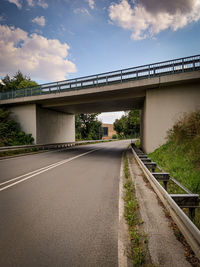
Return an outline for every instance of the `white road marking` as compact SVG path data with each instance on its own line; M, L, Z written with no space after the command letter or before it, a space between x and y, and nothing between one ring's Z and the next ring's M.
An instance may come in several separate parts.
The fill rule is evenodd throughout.
M17 177L5 182L0 184L0 186L7 183L14 181L18 179L19 179L21 180L12 183L4 187L0 188L0 191L2 191L9 188L13 186L29 179L35 176L47 171L64 164L78 158L88 154L96 151L101 149L103 148L99 148L81 154L71 158L64 160L58 162L47 166L40 169L34 171L30 173L25 174L21 176ZM19 178L25 177L23 176L28 176L26 177L21 179Z
M62 161L59 161L50 165L48 165L39 169L33 171L22 175L11 179L1 183L0 184L1 187L3 185L19 179L35 173L43 170L50 167L51 166L53 166L58 163Z
M124 178L123 171L123 166L124 168L123 159L123 154L122 157L120 171L119 190L119 218L118 237L118 266L121 267L127 267L128 263L127 257L126 254L126 247L124 239L126 238L125 235L126 235L127 227L125 223L124 214L124 208L123 193L124 189L123 188L123 176Z

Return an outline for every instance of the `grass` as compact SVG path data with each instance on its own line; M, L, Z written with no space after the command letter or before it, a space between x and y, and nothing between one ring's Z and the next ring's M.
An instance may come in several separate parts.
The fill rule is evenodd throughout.
M168 141L153 152L149 156L152 160L157 162L160 167L171 173L169 174L176 179L191 191L194 193L200 194L200 111L196 111L185 115L185 116L178 121L168 133Z
M192 192L200 195L200 110L186 115L175 124L168 134L168 141L153 152L148 155L152 160L156 162L159 166L167 172L173 177L186 187ZM168 183L168 193L184 193L183 189L178 189L177 185L175 185L172 181ZM200 209L196 209L196 214L194 222L200 230Z
M191 191L194 193L200 194L200 172L197 164L193 161L191 157L187 152L189 149L190 144L188 143L189 142L177 145L172 141L170 141L165 144L157 149L152 153L148 155L155 162L177 180Z
M127 155L125 153L124 158L124 175L126 180L124 184L125 191L124 202L124 214L127 224L128 224L130 241L130 248L128 252L128 257L132 260L133 266L145 266L145 260L147 248L147 239L145 235L139 231L139 225L143 223L140 219L138 215L138 212L139 206L136 198L134 185L131 179L129 170L128 163Z
M13 156L21 154L30 153L39 151L39 149L37 148L31 148L27 149L13 150L9 151L9 150L4 152L0 152L0 157L4 157Z
M186 192L171 180L169 180L168 185L168 190L167 190L169 194L185 194ZM164 186L163 182L160 182L161 185Z
M140 148L141 144L141 143L140 139L137 139L135 143L136 147Z

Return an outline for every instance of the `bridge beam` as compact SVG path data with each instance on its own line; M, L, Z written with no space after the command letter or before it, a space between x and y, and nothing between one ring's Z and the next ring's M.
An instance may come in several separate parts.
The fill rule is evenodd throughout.
M197 110L200 110L200 82L195 83L185 84L180 85L176 84L171 84L170 86L162 87L154 89L148 89L146 92L146 96L142 112L142 120L141 134L142 144L143 150L147 153L154 151L158 147L166 142L167 133L180 118L186 113Z
M14 106L9 108L12 113L13 119L17 121L21 126L22 130L27 133L31 133L34 139L35 144L61 143L64 142L71 142L75 141L75 116L73 115L48 109L41 108L38 104L26 104L24 105L20 105Z

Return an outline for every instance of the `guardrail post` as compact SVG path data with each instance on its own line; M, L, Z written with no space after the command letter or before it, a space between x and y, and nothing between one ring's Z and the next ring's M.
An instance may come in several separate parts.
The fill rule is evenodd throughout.
M195 70L195 61L193 61L193 70Z
M195 217L195 208L189 208L189 216L191 219L192 221Z
M184 59L182 59L182 72L184 72Z
M164 187L167 192L168 190L168 182L167 181L163 181Z
M122 81L122 70L121 72L121 83Z

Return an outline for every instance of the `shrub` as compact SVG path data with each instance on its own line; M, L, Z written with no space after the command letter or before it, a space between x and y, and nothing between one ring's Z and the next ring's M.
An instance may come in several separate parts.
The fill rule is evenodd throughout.
M4 146L17 145L32 144L34 140L34 139L31 134L26 134L25 132L21 131L20 126L19 124L10 118L10 111L0 108L0 146Z

